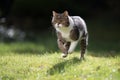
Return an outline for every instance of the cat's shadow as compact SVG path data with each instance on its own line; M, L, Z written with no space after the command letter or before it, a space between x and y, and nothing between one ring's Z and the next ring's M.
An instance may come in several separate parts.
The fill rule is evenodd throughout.
M66 70L66 68L70 67L72 64L72 66L76 64L80 65L81 61L79 58L75 57L69 60L65 60L61 62L54 65L53 66L53 67L47 70L47 74L49 75L53 75L57 73L60 74L60 73L64 73Z

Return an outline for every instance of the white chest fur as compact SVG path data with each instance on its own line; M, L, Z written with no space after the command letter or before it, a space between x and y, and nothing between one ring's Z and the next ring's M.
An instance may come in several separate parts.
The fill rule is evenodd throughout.
M71 29L69 28L62 28L62 30L60 29L59 31L64 39L67 41L70 41L71 43L72 39L70 37L70 33Z

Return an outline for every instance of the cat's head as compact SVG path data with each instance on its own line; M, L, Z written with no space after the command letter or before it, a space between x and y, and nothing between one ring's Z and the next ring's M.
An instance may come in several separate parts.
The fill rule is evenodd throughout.
M62 13L58 13L54 11L53 10L53 14L52 23L54 27L59 27L57 28L62 27L68 27L70 23L69 22L69 18L68 17L69 15L67 11L65 11Z

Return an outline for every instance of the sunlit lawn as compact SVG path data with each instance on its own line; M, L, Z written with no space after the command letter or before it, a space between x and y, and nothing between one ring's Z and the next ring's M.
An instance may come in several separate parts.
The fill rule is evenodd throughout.
M105 52L101 53L97 52L96 53L88 51L87 55L86 56L86 61L82 61L82 63L79 59L79 52L75 52L67 57L66 59L62 59L60 56L60 52L46 52L41 54L41 51L38 49L36 48L38 47L41 48L38 46L36 47L32 44L24 43L25 44L19 44L18 48L19 48L23 45L29 45L26 49L29 47L30 51L24 52L24 51L22 52L11 50L6 51L6 52L1 54L0 59L0 78L3 80L97 80L119 80L120 78L120 56L118 55L114 55L112 56L107 53L109 52ZM4 44L4 48L8 48L8 46ZM118 52L114 54L120 54L120 52ZM30 50L30 44L32 46ZM14 43L13 47L16 46ZM21 50L22 51L22 47Z
M104 30L102 30L104 34L103 38L102 36L103 35L99 33L100 32L99 30L94 32L93 31L95 30L90 30L90 36L88 50L86 56L85 54L86 60L84 61L80 61L79 58L80 57L79 50L79 45L77 48L74 53L69 55L68 57L64 59L60 56L61 54L58 48L57 49L56 39L55 35L47 34L39 36L39 38L36 42L32 41L18 42L13 42L9 43L1 42L0 45L0 80L120 80L120 49L120 41L116 39L120 39L116 36L113 36L107 35L111 32L106 32L106 34ZM98 32L98 36L97 36L93 33ZM115 32L117 33L112 34L110 35L115 35L119 32ZM109 29L109 31L112 31L112 29Z

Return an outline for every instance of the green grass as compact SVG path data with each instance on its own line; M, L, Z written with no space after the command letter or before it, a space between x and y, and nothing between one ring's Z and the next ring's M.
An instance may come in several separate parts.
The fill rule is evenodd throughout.
M6 43L0 43L0 79L3 80L119 80L120 78L120 55L119 57L120 51L107 51L99 49L96 52L95 50L91 51L96 47L90 48L88 48L88 51L86 55L86 61L80 61L79 58L80 55L78 49L72 54L68 55L68 57L64 59L60 57L61 53L55 48L52 52L52 47L56 47L55 42L53 46L52 45L50 46L46 44L49 42L45 43L45 41L43 41L44 43L25 42ZM111 44L114 48L114 43L113 45ZM50 43L52 43L52 39L51 41ZM90 44L93 46L95 45Z
M98 27L98 29L94 27L94 29L89 29L90 36L89 40L89 44L87 54L85 55L86 61L80 61L79 58L80 57L79 50L79 45L73 54L68 55L68 57L64 59L60 56L61 54L58 49L57 46L55 35L47 34L46 35L46 31L43 37L43 35L39 36L39 38L37 42L31 42L27 41L23 42L17 42L7 43L1 42L0 45L0 80L120 80L120 49L119 51L120 45L119 36L117 36L119 32L118 30L112 32L112 29L104 29L102 30L102 28ZM103 31L105 36L101 36L104 35L99 32ZM111 32L112 36L110 36L109 32L110 34ZM110 30L107 32L105 31Z
M11 51L1 55L0 58L0 78L3 80L97 80L119 80L120 78L120 56L116 56L112 57L110 56L100 57L96 57L91 55L89 55L93 53L88 51L88 53L86 56L86 61L82 61L82 63L79 59L79 52L74 52L74 54L69 55L67 58L63 59L60 57L60 53L56 52L52 53L46 53L41 55L41 54L32 53L32 55L30 52L21 54L16 52L16 53ZM96 54L98 54L97 52Z

